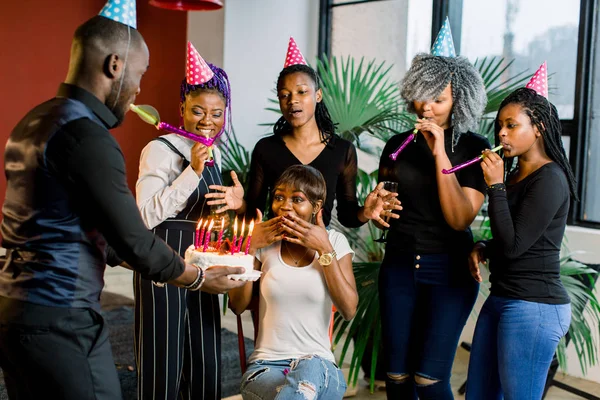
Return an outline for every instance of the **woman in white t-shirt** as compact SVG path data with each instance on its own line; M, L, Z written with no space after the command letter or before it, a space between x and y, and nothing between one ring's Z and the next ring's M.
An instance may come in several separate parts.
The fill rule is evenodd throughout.
M248 368L242 379L241 392L244 399L342 399L347 387L342 373L335 363L328 336L332 304L347 321L355 315L358 298L352 267L353 252L344 236L338 232L325 229L321 213L326 194L326 183L320 172L311 166L295 165L286 169L274 186L272 201L273 219L257 225L253 238L252 248L256 248L255 269L261 270L258 335ZM243 312L250 302L252 295L252 282L243 287L230 291L230 306L236 314Z

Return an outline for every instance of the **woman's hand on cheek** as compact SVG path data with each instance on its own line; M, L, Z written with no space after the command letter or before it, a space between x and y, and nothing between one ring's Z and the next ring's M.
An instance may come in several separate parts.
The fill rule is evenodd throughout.
M283 240L293 243L299 244L308 248L315 250L321 254L330 250L327 247L329 243L329 236L325 227L322 216L322 209L316 214L316 220L317 224L315 225L294 215L287 215L283 217L283 228L285 233Z

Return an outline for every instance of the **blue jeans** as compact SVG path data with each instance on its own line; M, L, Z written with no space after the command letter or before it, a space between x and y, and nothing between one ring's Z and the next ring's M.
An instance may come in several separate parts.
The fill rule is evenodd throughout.
M491 295L485 302L478 319L474 335L470 357L466 398L476 400L483 399L530 400L541 399L551 361L561 338L568 332L571 318L571 304L554 305L495 296Z
M315 355L309 355L297 359L275 360L258 360L250 364L242 378L241 391L242 397L247 400L296 399L302 400L321 399L331 400L342 399L347 387L344 377L340 369L332 362Z
M460 335L475 302L478 292L478 284L469 276L466 254L455 256L447 254L423 254L401 253L388 251L382 264L379 279L379 290L384 353L387 357L387 371L386 390L388 399L425 399L445 400L453 398L450 383L451 371ZM422 378L436 382L423 383Z

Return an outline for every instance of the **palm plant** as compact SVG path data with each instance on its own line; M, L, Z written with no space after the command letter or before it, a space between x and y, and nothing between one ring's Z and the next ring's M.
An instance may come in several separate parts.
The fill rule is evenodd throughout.
M571 324L569 328L568 337L564 337L559 344L557 351L558 362L561 367L566 366L566 346L569 340L575 347L581 369L585 376L587 368L596 364L598 360L597 342L594 338L594 331L597 335L600 321L600 305L594 293L595 276L599 272L573 259L571 254L563 245L563 254L561 258L561 267L560 272L561 280L571 299L572 315ZM590 319L595 324L590 326Z
M250 154L239 141L234 131L232 129L229 139L224 146L224 150L222 153L222 173L224 182L230 182L230 175L229 171L236 171L236 172L241 183L247 188L248 177L250 166Z

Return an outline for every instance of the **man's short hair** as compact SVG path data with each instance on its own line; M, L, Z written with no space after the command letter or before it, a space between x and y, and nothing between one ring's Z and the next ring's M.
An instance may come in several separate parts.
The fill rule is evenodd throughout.
M126 25L99 15L90 19L77 28L74 35L74 40L81 44L85 48L96 45L100 42L102 46L108 49L117 49L123 46L127 46L128 42L132 45L138 45L143 39L139 31Z

